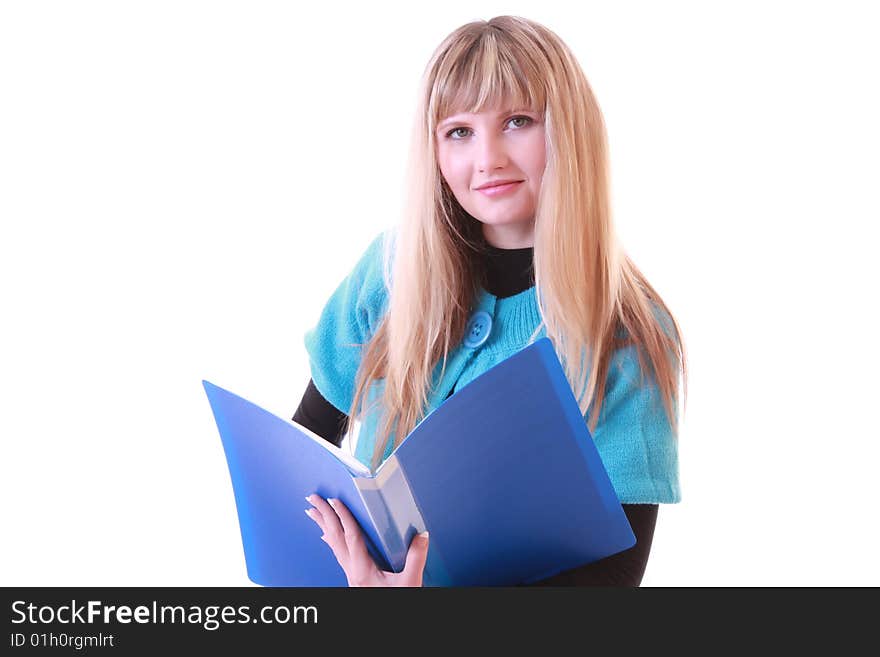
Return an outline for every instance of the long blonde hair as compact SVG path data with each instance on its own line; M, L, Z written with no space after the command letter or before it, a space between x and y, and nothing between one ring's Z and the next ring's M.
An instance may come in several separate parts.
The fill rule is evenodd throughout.
M437 122L454 113L482 111L508 101L514 107L544 114L547 159L535 219L534 260L536 295L542 319L584 415L591 413L589 429L595 431L605 393L604 383L613 351L625 345L636 345L643 378L648 371L661 392L666 415L676 432L679 375L687 392L686 359L679 326L660 297L618 244L612 223L606 129L600 108L576 59L557 35L538 23L518 17L502 16L469 23L455 30L436 49L423 74L413 129L403 212L392 246L385 245L385 281L389 289L388 306L381 323L364 347L347 428L351 432L372 381L385 378L380 402L384 417L377 434L371 469L377 469L393 432L394 448L424 418L434 367L441 362L441 379L449 353L461 340L481 283L481 225L460 207L439 172L434 137Z

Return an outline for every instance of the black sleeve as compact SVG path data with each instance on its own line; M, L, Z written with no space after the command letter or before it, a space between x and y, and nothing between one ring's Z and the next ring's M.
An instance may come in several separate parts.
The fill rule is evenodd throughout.
M310 379L306 390L292 420L305 427L334 444L340 446L344 436L345 423L349 420L347 415L334 407L331 403L324 398L315 386L313 380Z
M658 505L640 504L622 505L636 538L636 543L632 548L578 568L563 572L541 581L535 582L530 586L594 586L639 587L645 570L651 547L658 511Z

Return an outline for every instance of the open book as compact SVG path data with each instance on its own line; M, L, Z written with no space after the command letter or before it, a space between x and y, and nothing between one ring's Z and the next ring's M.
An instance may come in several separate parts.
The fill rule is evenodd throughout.
M248 575L254 583L266 586L347 586L346 578L327 544L320 540L320 528L304 514L309 493L340 499L361 524L371 554L382 570L402 571L410 540L425 529L431 534L423 586L500 586L530 583L633 547L635 538L550 340L545 336L481 374L427 415L373 474L353 456L296 423L281 418L207 381L203 381L225 450L237 508Z

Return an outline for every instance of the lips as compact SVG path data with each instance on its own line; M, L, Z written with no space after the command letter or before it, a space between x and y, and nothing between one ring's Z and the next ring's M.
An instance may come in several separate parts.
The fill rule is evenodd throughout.
M475 189L480 190L486 189L497 186L502 186L512 184L510 183L522 182L521 180L511 179L504 179L502 180L490 181L481 185Z
M519 188L523 181L510 181L510 182L481 187L476 190L489 197L494 197L506 194L514 191Z

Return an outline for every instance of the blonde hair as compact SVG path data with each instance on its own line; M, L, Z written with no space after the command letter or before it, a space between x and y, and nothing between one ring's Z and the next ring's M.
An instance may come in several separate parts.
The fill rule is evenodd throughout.
M423 74L413 129L403 214L392 245L386 244L384 274L389 293L386 315L364 348L346 430L351 432L372 380L386 379L379 403L384 411L370 467L377 469L393 432L395 448L425 415L433 370L441 362L441 379L449 353L461 340L482 279L481 248L484 243L480 224L460 207L439 172L434 134L438 121L457 112L479 112L505 103L544 114L547 159L535 219L534 264L536 295L542 320L534 336L545 326L584 415L591 413L589 429L595 431L603 401L609 364L615 349L634 344L643 376L649 372L662 394L664 411L676 432L679 374L687 391L686 360L678 324L660 297L618 244L612 223L606 129L600 108L575 57L557 35L538 23L518 17L504 16L469 23L453 31L436 49ZM668 317L668 330L662 326L654 308Z

